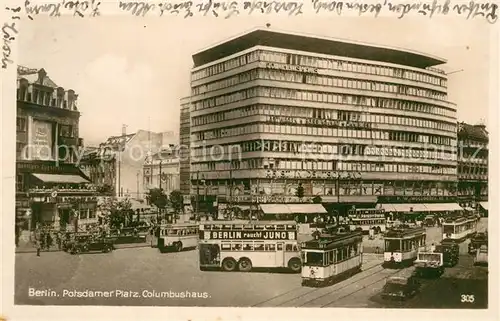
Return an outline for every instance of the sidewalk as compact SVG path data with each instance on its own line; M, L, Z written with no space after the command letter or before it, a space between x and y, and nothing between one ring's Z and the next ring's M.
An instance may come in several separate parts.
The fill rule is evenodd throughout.
M36 253L36 249L32 243L30 242L23 244L19 244L19 246L15 249L15 253ZM135 248L146 248L151 247L150 243L132 243L130 244L116 244L114 245L116 250L122 249ZM61 252L63 251L58 249L57 244L56 246L52 246L48 251L45 249L40 252Z

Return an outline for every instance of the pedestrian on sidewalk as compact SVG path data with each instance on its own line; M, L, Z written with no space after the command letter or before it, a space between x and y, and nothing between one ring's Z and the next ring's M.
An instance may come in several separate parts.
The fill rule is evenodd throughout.
M50 251L50 249L52 245L52 239L50 231L46 234L46 239L45 244L46 242L46 247L47 251Z
M35 245L37 253L37 256L40 257L41 249L41 245L39 241L37 240L35 240Z

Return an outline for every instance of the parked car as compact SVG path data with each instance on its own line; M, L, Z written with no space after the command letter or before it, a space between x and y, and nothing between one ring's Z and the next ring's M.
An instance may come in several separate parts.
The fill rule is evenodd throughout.
M487 245L488 243L488 238L487 233L478 232L472 237L470 242L468 246L468 250L469 254L476 254L477 249L478 249L483 245Z
M435 226L436 222L435 217L432 215L427 215L424 219L423 224L425 225L423 226L431 227Z
M72 254L76 254L88 252L93 252L97 251L105 253L109 252L114 250L113 240L109 238L103 237L97 237L93 235L80 235L75 237L75 239L70 243L68 247L68 251Z
M478 249L477 249L475 258L474 259L474 265L488 266L488 250L487 245L483 245Z
M393 299L398 300L405 300L410 298L416 295L419 291L420 287L420 283L417 278L411 276L409 277L390 277L386 282L382 290L381 297L387 300Z

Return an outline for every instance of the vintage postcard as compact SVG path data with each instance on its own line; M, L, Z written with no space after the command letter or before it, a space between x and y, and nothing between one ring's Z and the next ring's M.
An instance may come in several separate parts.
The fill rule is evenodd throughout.
M126 318L188 320L292 319L373 318L420 318L425 317L493 319L498 313L498 197L498 44L497 5L493 2L428 1L420 2L376 1L238 2L96 1L10 2L3 9L2 102L2 302L0 314L6 320Z

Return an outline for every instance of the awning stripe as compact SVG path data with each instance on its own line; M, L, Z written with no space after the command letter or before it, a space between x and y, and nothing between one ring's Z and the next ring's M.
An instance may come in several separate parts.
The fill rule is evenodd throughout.
M83 177L81 176L75 175L53 174L43 174L33 173L32 175L38 179L44 182L49 183L67 183L76 184L85 183L89 183L89 181Z
M261 204L260 207L262 211L266 214L326 214L328 213L324 207L320 204Z
M423 212L446 211L459 211L464 209L457 204L453 203L420 204L378 204L377 207L383 209L387 212L404 212L408 213L415 212Z

